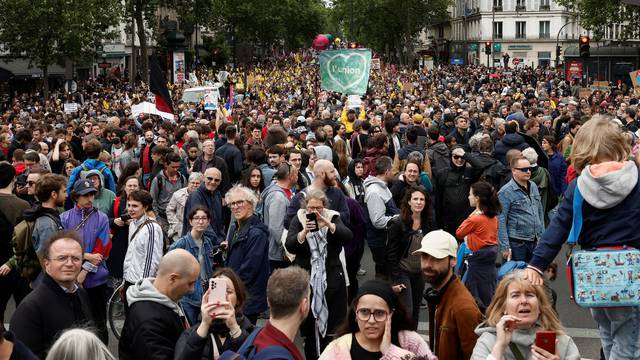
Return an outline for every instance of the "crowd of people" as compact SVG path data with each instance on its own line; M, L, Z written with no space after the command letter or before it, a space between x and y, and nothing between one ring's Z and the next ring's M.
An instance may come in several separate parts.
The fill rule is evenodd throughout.
M16 358L57 358L61 352L79 352L75 358L109 359L106 301L116 287L123 283L126 319L118 345L119 359L220 359L235 351L281 359L580 359L579 349L563 328L555 308L556 293L548 285L557 266L554 260L572 227L574 191L578 186L585 199L580 245L589 248L616 245L640 246L635 216L637 208L638 97L630 89L613 87L579 98L580 87L551 69L440 66L433 69L410 70L387 65L372 71L367 94L356 105L345 96L320 90L316 60L308 53L274 58L255 66L230 71L220 90L224 106L205 111L203 103L182 102L183 85L170 85L176 115L173 121L150 115L131 116L131 106L148 98L146 87L113 78L81 82L78 94L19 94L3 104L0 137L0 241L0 317L12 295L18 305L7 330L0 331L0 352L12 348ZM640 307L592 309L606 359L640 359ZM533 344L538 330L556 332L555 354ZM362 282L361 262L367 247L375 264L375 280ZM497 262L521 261L526 267L497 280ZM428 306L428 342L417 330L423 302ZM225 300L211 301L213 278L226 285ZM78 102L78 112L65 113L64 103ZM294 344L298 331L304 341L301 349Z

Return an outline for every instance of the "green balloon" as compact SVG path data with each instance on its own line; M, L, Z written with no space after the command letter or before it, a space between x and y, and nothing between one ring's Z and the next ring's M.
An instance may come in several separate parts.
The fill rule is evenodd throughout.
M330 40L328 41L333 42L334 38L335 37L331 34L325 34L325 36Z

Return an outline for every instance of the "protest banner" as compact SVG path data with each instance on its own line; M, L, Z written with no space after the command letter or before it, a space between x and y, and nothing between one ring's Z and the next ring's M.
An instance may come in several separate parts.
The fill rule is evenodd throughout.
M321 88L324 90L333 91L348 95L364 95L367 89L371 64L371 58L372 54L370 49L353 49L351 50L340 50L324 51L320 53L320 72Z
M78 111L78 104L76 103L65 103L64 106L64 112L67 113L74 113Z

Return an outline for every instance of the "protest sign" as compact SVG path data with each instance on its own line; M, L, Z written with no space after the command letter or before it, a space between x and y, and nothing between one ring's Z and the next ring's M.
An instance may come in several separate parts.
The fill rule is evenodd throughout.
M64 112L67 113L74 113L78 111L78 104L76 103L65 103L64 106Z
M342 50L324 51L320 53L320 70L321 88L324 90L333 91L349 95L364 95L367 89L371 64L371 49L353 49L351 50Z
M218 90L213 90L215 91L210 91L205 93L204 100L204 110L216 110L218 106L219 98L219 94Z

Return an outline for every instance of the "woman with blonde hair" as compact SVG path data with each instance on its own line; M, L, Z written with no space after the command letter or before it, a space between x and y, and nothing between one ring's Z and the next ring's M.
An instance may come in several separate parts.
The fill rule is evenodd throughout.
M104 345L96 335L90 331L83 329L78 328L65 331L55 342L48 353L46 360L57 360L61 359L70 360L83 360L87 359L98 360L115 360L116 358L110 353L108 348Z
M504 277L498 286L492 301L487 310L487 319L476 328L475 332L479 337L473 351L471 360L506 360L517 359L552 360L577 360L581 358L577 347L571 338L565 333L561 323L552 307L543 287L533 285L526 279L524 271L517 270ZM535 345L536 331L552 331L556 333L555 355Z
M614 246L627 246L636 249L640 248L640 222L636 221L640 209L640 184L638 180L638 169L634 161L629 161L630 145L626 140L624 132L607 116L596 115L584 124L576 134L573 144L571 157L574 168L579 175L577 179L569 184L557 214L538 243L526 272L526 278L536 285L543 285L543 273L552 262L571 233L581 247L587 249L595 249ZM627 307L605 307L591 308L592 317L598 324L604 354L607 359L640 359L640 334L637 330L640 325L640 305ZM581 210L581 214L574 214L574 206ZM574 229L574 217L578 226Z

